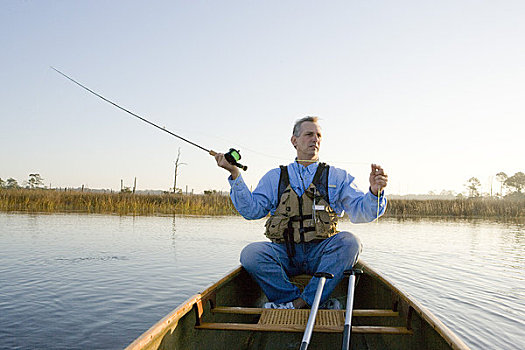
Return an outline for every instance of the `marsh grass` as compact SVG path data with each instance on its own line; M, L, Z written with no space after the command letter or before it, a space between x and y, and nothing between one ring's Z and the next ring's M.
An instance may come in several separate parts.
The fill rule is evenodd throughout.
M228 195L216 193L201 195L166 194L160 195L143 195L127 193L102 193L32 189L0 189L0 211L55 212L70 212L109 213L123 215L189 214L194 215L238 215ZM516 199L498 199L484 198L445 200L389 200L388 208L384 217L402 218L437 217L479 218L499 218L504 219L525 218L525 198L521 197Z
M404 218L423 217L446 217L469 218L499 218L504 219L525 218L525 198L507 199L485 198L470 198L466 199L444 200L437 199L427 200L390 200L384 217Z
M160 195L135 195L128 193L99 193L72 191L42 190L35 189L13 189L9 190L0 190L0 211L56 212L112 213L123 215L185 214L208 215L231 215L236 213L229 196L217 194L199 195L166 194Z

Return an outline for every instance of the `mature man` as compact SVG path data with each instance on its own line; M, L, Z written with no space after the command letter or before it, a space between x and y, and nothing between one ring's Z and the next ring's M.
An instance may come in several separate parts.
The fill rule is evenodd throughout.
M271 308L304 308L312 305L317 287L317 278L313 277L302 293L288 278L303 273L327 272L333 274L335 278L327 280L320 302L325 303L333 290L343 277L343 272L353 266L357 261L361 248L361 242L351 232L338 232L336 228L337 218L346 212L353 223L371 222L384 212L386 205L383 188L387 185L387 176L379 165L371 164L370 187L366 194L358 190L352 185L354 178L345 171L319 162L319 149L322 137L321 130L316 117L306 117L298 120L295 124L291 141L297 152L297 159L286 167L282 166L271 170L263 176L253 194L244 182L237 167L227 162L222 153L215 156L217 164L231 173L229 178L232 202L241 215L247 219L259 219L270 213L271 215L266 224L266 235L271 241L251 243L242 250L240 259L243 266L259 284L269 300L264 307Z

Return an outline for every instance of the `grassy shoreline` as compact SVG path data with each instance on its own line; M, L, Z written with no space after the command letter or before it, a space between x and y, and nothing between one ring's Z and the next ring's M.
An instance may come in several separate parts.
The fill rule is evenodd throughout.
M127 193L100 193L73 191L65 191L29 189L14 189L10 190L0 190L0 211L9 212L13 211L40 212L50 213L55 212L79 212L105 214L136 215L179 214L227 215L234 215L236 211L229 197L220 194L198 195L167 194L159 195L142 195Z
M444 200L437 199L425 200L389 200L388 208L384 217L403 218L429 218L433 217L468 218L522 219L525 218L525 199L475 198L468 198L464 199Z
M1 189L0 194L0 211L7 212L42 212L46 213L61 212L78 212L108 214L131 215L183 214L194 215L238 215L228 195L223 195L215 193L200 195L167 194L157 195L144 195L125 193L102 193L32 189ZM510 219L525 218L525 199L516 199L476 198L472 199L438 200L416 200L394 199L390 201L384 218L414 218L437 217L472 218L487 218Z

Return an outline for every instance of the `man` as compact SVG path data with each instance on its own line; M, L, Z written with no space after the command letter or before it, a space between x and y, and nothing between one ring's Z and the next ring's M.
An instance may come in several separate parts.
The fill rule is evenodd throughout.
M371 164L370 187L366 194L358 190L352 185L354 178L345 171L319 162L319 149L322 137L321 130L316 117L306 117L297 121L294 127L291 141L297 152L297 160L286 167L282 167L271 170L263 176L255 190L251 193L243 180L237 167L227 162L222 153L215 156L217 164L230 172L231 198L234 205L241 215L247 219L259 219L271 214L266 224L266 235L271 241L251 243L242 250L240 259L243 266L258 283L269 300L264 307L271 308L304 308L312 305L319 280L313 277L302 293L294 284L289 281L289 277L304 273L327 272L333 274L334 278L326 281L321 300L321 304L325 303L336 286L342 279L344 271L351 268L357 261L361 248L361 242L351 232L338 232L336 228L337 218L346 211L353 223L371 222L384 213L386 206L383 189L387 184L388 177L380 166Z

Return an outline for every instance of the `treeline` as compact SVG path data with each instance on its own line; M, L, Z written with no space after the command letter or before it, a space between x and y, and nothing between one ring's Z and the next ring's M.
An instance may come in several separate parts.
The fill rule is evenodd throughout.
M0 189L0 211L47 212L74 212L97 213L127 215L170 215L177 214L200 215L238 215L228 195L210 191L203 195L177 194L142 195L126 193L96 193L90 192L17 188L17 189ZM462 198L451 200L418 200L390 199L384 218L455 217L462 218L491 218L506 219L525 218L525 196L513 196L505 199L493 198Z
M496 190L494 194L501 197L505 196L514 197L519 197L523 195L523 191L525 188L525 173L521 172L517 172L513 175L509 176L504 172L500 172L495 175L497 181L500 182L500 189L499 194ZM471 197L493 196L492 183L490 185L490 193L483 194L481 191L481 183L479 179L475 177L470 177L465 185L470 198ZM491 183L493 178L491 177Z
M17 180L11 177L6 180L0 179L0 189L18 189L24 187L28 189L45 188L44 184L44 180L39 173L28 174L30 175L27 181L24 181L23 186L20 185Z

